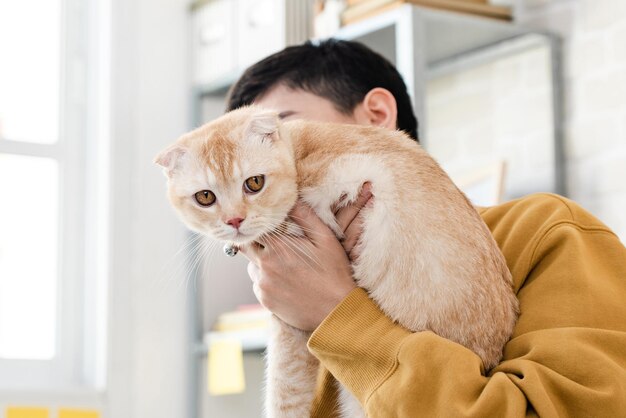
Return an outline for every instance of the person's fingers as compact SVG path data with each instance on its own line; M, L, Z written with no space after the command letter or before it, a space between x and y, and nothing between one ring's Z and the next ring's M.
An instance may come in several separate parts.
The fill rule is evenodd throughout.
M246 258L252 262L257 265L260 264L261 259L265 248L260 244L256 242L254 242L244 245L238 246L239 252L243 254Z
M300 226L306 235L311 241L316 242L323 238L327 238L329 236L334 236L334 235L328 226L322 222L322 221L309 206L299 201L298 201L292 210L290 216L296 224Z
M253 292L258 301L264 306L263 303L262 299L263 299L262 293L258 285L258 280L257 282L253 282Z
M342 245L351 260L353 259L351 252L358 241L360 237L363 230L363 218L362 214L358 214L350 224L347 228L344 233L344 238L342 241Z
M262 273L260 267L253 262L249 262L247 267L247 271L250 278L252 282L252 288L255 295L260 304L269 309L267 295L263 292L263 287L267 288L267 280L262 277Z
M249 262L247 267L247 271L250 278L253 283L257 283L260 277L260 270L258 266L254 263L253 262Z
M367 203L372 196L370 182L365 182L359 195L355 201L338 210L336 214L336 219L339 226L344 233L346 233L349 226L358 215L360 211Z

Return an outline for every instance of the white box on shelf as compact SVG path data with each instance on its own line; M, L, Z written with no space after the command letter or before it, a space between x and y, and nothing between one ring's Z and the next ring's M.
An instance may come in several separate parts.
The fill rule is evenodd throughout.
M241 68L245 68L285 46L285 8L281 6L281 0L239 0L239 6L237 12L237 29L238 43L237 54L238 64Z
M235 2L230 0L210 0L194 9L192 17L193 81L195 85L202 85L227 76L236 69L236 47L234 34L235 28Z
M246 68L261 59L290 45L302 43L312 36L313 0L199 0L192 5L193 39L192 53L194 65L193 81L194 85L203 87L209 91L222 89L233 83Z

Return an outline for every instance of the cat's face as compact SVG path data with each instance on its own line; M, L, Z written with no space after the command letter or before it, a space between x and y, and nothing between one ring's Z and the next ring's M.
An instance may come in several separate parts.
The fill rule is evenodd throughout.
M197 232L208 235L218 240L243 244L256 240L282 223L297 199L297 183L295 165L290 145L280 135L277 113L251 107L232 112L180 138L176 143L159 154L155 161L163 167L168 180L168 197L187 226Z

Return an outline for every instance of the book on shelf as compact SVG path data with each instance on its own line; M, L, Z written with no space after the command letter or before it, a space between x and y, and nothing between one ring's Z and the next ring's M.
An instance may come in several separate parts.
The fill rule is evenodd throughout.
M217 319L211 331L204 334L204 342L208 348L216 341L225 340L237 340L241 342L243 351L251 351L262 350L266 347L269 334L270 319L272 315L271 312L259 305L244 305L237 308L237 310L220 314Z
M241 345L241 349L243 352L262 351L267 347L269 336L269 328L253 328L251 329L247 329L232 331L210 331L204 334L204 342L210 351L212 345L221 341L238 341Z
M341 15L341 21L343 25L345 25L359 21L387 11L388 10L395 8L405 3L403 0L364 0L344 9Z
M470 14L502 20L512 20L511 9L508 7L498 6L489 4L488 0L356 0L348 3L348 7L342 12L342 23L345 25L368 18L399 6L403 4L412 4L418 6L462 13Z
M209 393L214 396L228 395L242 393L246 389L243 356L243 352L250 351L263 351L267 346L271 316L271 313L260 305L241 305L234 311L220 314L215 323L212 330L204 334L203 341L207 349L207 363L208 367L207 382L207 388Z
M349 7L359 4L368 2L370 0L346 0L346 6Z
M237 308L237 310L220 314L217 319L213 327L213 331L225 331L250 328L263 327L267 326L271 317L271 312L259 305L244 305Z
M505 1L503 2L510 1L511 0L458 0L470 3L486 4L495 3ZM368 3L373 1L371 0L346 0L345 4L349 7L359 4Z

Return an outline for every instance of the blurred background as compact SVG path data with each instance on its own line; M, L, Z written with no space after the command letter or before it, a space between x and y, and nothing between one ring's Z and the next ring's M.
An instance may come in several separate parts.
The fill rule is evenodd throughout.
M265 0L0 0L0 418L84 418L261 417L263 360L267 314L256 306L242 258L226 259L218 246L187 233L165 200L164 177L151 161L158 151L185 132L223 113L226 91L248 65L288 45L331 36L363 42L392 61L404 76L418 116L422 143L477 204L488 205L534 192L555 192L571 198L596 215L626 240L626 4L621 0Z

